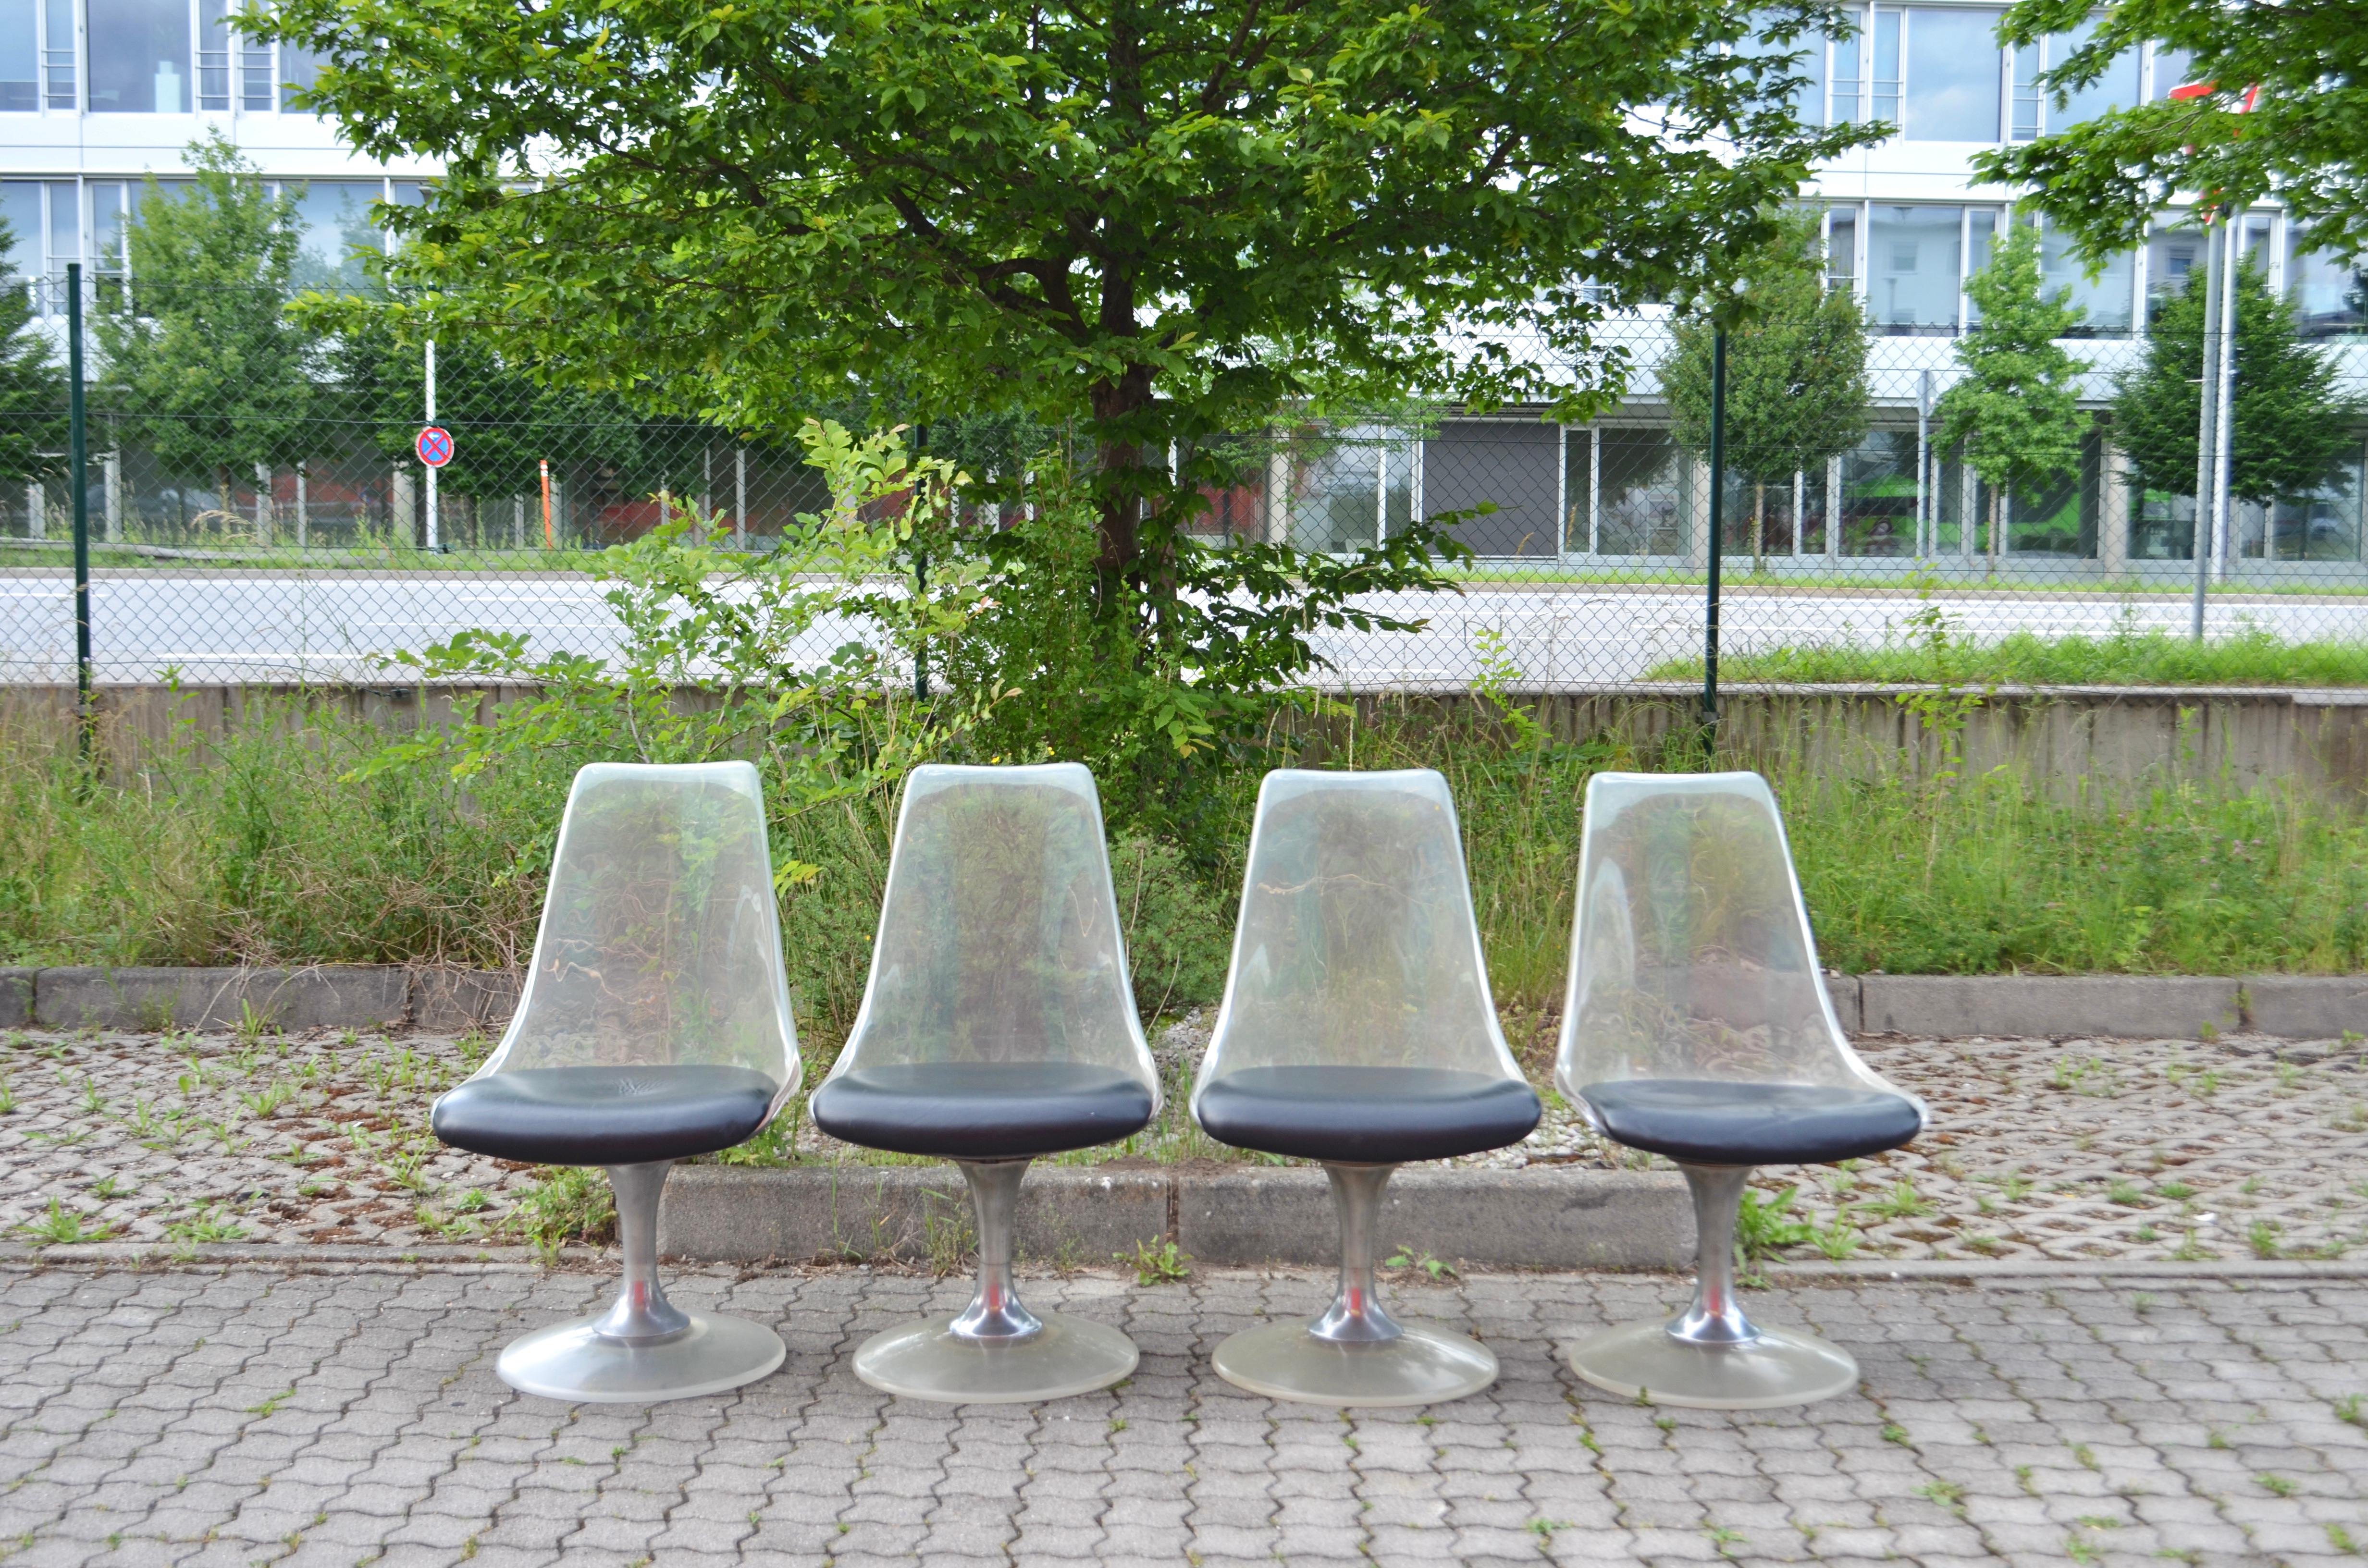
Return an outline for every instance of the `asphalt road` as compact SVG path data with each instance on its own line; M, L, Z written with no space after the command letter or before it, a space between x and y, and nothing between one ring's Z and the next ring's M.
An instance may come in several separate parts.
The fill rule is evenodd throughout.
M93 585L93 645L100 682L388 679L379 656L424 647L470 627L527 632L535 653L612 653L620 633L597 584L572 576L161 574L101 577ZM1326 683L1359 688L1469 685L1493 636L1498 666L1514 684L1555 686L1628 681L1659 662L1698 653L1703 637L1702 588L1590 585L1377 597L1372 608L1429 620L1421 633L1322 631L1313 641L1335 669ZM1723 608L1723 646L1731 653L1776 644L1899 639L1920 604L1909 595L1857 590L1730 589ZM2022 628L2054 634L2108 631L2124 619L2183 632L2191 612L2184 597L1939 590L1931 601L1962 635L1988 640ZM70 680L74 665L71 584L60 574L0 575L0 681ZM2208 630L2221 635L2251 622L2288 639L2368 637L2368 600L2245 595L2214 599ZM809 634L806 650L820 657L856 632L850 622L834 619Z

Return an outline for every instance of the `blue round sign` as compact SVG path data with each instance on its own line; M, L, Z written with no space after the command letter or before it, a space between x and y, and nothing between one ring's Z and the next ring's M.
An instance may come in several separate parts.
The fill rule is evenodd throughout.
M429 468L439 468L449 463L454 456L454 441L450 432L443 428L430 426L422 429L416 439L415 448L419 460Z

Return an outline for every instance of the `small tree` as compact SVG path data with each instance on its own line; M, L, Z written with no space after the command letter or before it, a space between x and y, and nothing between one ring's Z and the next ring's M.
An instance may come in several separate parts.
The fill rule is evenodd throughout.
M2007 495L2059 483L2078 471L2083 429L2078 408L2078 377L2086 367L2055 341L2080 321L2082 312L2069 301L2069 290L2043 293L2037 228L2010 222L1987 264L1967 280L1967 291L1981 318L1958 342L1955 353L1966 374L1944 392L1937 406L1942 447L1962 445L1966 461L1989 489L1987 553L1995 574L2001 548Z
M1786 484L1794 472L1821 471L1830 459L1856 447L1867 430L1866 346L1862 312L1850 290L1826 289L1813 214L1788 216L1777 241L1767 248L1745 297L1755 304L1751 316L1729 333L1724 455L1728 465L1755 487L1750 537L1754 573L1763 568L1767 491L1770 483ZM1675 327L1675 347L1661 374L1679 444L1696 452L1707 451L1711 414L1713 324L1707 314L1693 311Z
M2264 275L2247 259L2236 274L2236 368L2230 441L2230 494L2264 504L2309 493L2334 476L2340 459L2358 444L2349 426L2359 403L2338 392L2336 365L2296 337L2292 303L2271 290ZM2145 359L2117 381L2113 413L2115 435L2143 491L2189 497L2195 492L2206 312L2201 272L2190 272L2186 286L2156 302L2150 312Z
M191 143L187 155L196 176L186 194L168 194L151 177L126 238L131 283L116 306L97 312L93 324L105 365L99 392L123 416L126 437L147 446L168 474L213 476L222 507L228 510L233 472L302 460L313 396L308 367L309 342L285 312L301 240L293 196L271 197L251 165L219 132Z
M48 335L34 325L32 308L23 278L0 279L0 479L20 483L61 473L65 466L60 455L67 442L65 379ZM4 221L0 221L0 256L13 251L15 236Z

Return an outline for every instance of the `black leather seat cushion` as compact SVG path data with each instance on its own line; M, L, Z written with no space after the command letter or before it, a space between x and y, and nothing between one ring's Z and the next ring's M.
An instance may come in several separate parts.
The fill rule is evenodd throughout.
M1388 1164L1444 1158L1497 1148L1520 1141L1534 1128L1541 1115L1540 1101L1525 1083L1449 1069L1357 1066L1258 1067L1223 1074L1207 1085L1197 1100L1198 1119L1210 1135L1231 1145L1281 1155L1348 1164Z
M1915 1105L1901 1096L1863 1088L1737 1081L1649 1078L1593 1083L1580 1091L1615 1141L1683 1162L1715 1165L1821 1163L1869 1155L1907 1143L1919 1131L1920 1119Z
M777 1086L773 1079L750 1068L719 1065L651 1065L541 1068L502 1072L460 1084L434 1102L432 1129L446 1144L496 1157L544 1164L606 1166L683 1158L735 1146L761 1129Z
M1151 1089L1130 1075L1106 1068L1062 1062L943 1062L857 1068L826 1080L809 1099L809 1113L817 1128L849 1143L896 1153L959 1159L1010 1159L1053 1153L1120 1140L1144 1128L1155 1111Z

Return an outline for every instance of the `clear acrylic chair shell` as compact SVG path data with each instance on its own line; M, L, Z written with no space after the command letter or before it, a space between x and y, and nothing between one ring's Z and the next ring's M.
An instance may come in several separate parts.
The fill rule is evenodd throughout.
M1622 1324L1574 1344L1570 1359L1580 1377L1618 1394L1713 1408L1760 1408L1812 1401L1854 1386L1857 1366L1846 1351L1808 1335L1751 1324L1736 1294L1734 1244L1738 1208L1750 1169L1760 1164L1851 1158L1907 1142L1929 1121L1929 1108L1874 1073L1851 1048L1831 1005L1778 808L1765 779L1751 772L1689 775L1596 774L1587 791L1572 952L1556 1064L1556 1085L1600 1134L1675 1159L1692 1189L1700 1241L1694 1301L1670 1322Z
M912 774L902 803L866 994L847 1045L809 1106L817 1127L852 1142L954 1160L972 1192L978 1226L978 1276L973 1302L961 1315L905 1323L873 1336L857 1350L856 1372L871 1385L903 1395L954 1403L1024 1403L1107 1387L1133 1371L1138 1353L1122 1333L1087 1319L1032 1312L1019 1299L1013 1277L1014 1226L1021 1180L1032 1157L1128 1137L1158 1113L1162 1086L1137 1015L1096 789L1081 765L922 767Z
M1538 1106L1503 1040L1490 993L1451 793L1438 773L1277 770L1261 786L1226 991L1195 1086L1192 1114L1212 1136L1242 1146L1320 1160L1329 1175L1341 1227L1343 1265L1334 1303L1313 1322L1247 1330L1218 1346L1215 1366L1231 1382L1272 1397L1338 1405L1434 1403L1486 1387L1497 1371L1494 1356L1475 1340L1429 1325L1399 1324L1380 1304L1374 1277L1381 1196L1396 1164L1516 1142L1536 1124Z
M562 819L534 951L518 1004L498 1045L476 1074L437 1102L433 1124L447 1142L507 1157L606 1167L615 1193L624 1277L616 1301L601 1315L537 1330L506 1347L496 1372L521 1391L573 1402L635 1402L699 1396L752 1381L780 1365L785 1350L772 1329L746 1320L686 1312L667 1301L656 1273L656 1216L666 1176L675 1159L730 1146L763 1129L801 1085L802 1070L781 952L760 782L751 764L597 764L577 773Z

